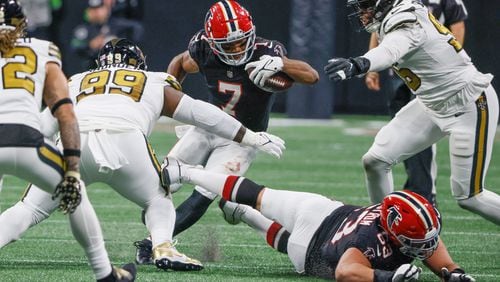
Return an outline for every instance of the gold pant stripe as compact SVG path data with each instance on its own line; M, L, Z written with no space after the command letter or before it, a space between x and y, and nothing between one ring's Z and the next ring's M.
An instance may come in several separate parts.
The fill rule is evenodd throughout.
M154 150L148 141L146 136L144 136L148 151L149 156L153 165L159 176L160 178L161 174L161 165L156 156Z
M41 160L45 163L52 167L59 172L59 173L62 177L64 175L65 167L66 167L65 162L60 152L46 144L45 144L38 148L38 155Z
M469 197L473 197L483 191L483 177L485 166L486 153L487 148L486 147L488 140L488 123L489 119L488 106L485 94L483 93L476 102L477 108L477 123L476 128L475 147L472 171Z

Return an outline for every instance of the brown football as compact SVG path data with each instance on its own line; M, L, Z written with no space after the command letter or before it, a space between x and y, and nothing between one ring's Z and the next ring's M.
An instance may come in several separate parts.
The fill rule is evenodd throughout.
M265 86L266 90L270 90L273 92L280 92L288 90L293 84L294 80L289 76L285 73L280 71L269 77L265 83ZM249 75L253 70L255 68L250 68L247 71Z

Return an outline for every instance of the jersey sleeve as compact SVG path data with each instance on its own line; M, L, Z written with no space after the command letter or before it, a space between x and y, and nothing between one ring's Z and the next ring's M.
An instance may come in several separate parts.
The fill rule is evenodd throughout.
M188 46L188 51L190 55L193 59L198 65L198 66L202 66L204 61L206 60L207 56L206 57L207 52L211 52L211 50L206 38L203 30L201 30L195 34L191 39Z
M59 48L52 42L48 42L48 47L47 62L53 62L57 63L60 67L62 67L61 56L61 52Z
M445 21L444 25L449 27L449 26L455 23L466 20L468 16L467 11L464 5L462 0L443 0L442 2L443 8L443 12Z
M370 62L370 67L369 71L380 71L388 68L398 61L403 56L421 46L425 40L425 32L420 25L415 24L413 27L409 27L399 28L387 34L376 48L371 49L364 55Z

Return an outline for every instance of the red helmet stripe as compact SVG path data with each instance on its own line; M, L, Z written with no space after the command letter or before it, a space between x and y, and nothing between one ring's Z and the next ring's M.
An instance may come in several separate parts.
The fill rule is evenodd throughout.
M400 192L395 192L390 195L396 197L406 203L413 208L426 226L426 230L431 230L433 227L433 223L432 218L427 209L422 203L412 195L408 193Z

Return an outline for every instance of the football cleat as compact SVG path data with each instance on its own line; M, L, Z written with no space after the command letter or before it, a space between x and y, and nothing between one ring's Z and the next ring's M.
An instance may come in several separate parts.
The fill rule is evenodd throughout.
M225 221L232 225L234 225L239 224L242 220L242 216L245 212L245 210L242 205L230 201L224 200L226 199L221 198L219 202L219 208L222 210Z
M97 282L130 282L135 281L136 275L136 267L134 263L130 263L122 266L121 268L113 266L112 268L112 272L107 276L101 279L97 280Z
M136 253L136 263L139 265L144 265L153 264L152 253L152 242L150 239L146 238L142 240L134 242L134 246L137 248Z
M194 166L185 164L174 158L170 157L166 157L163 162L162 167L161 175L161 179L163 187L172 187L177 184L182 183L188 181L185 174L185 169L191 167L196 167Z
M166 242L159 245L153 249L153 259L156 266L160 269L166 270L170 269L176 271L189 271L193 270L197 271L203 269L201 262L195 259L192 259L183 254L178 252L175 247L176 243Z

